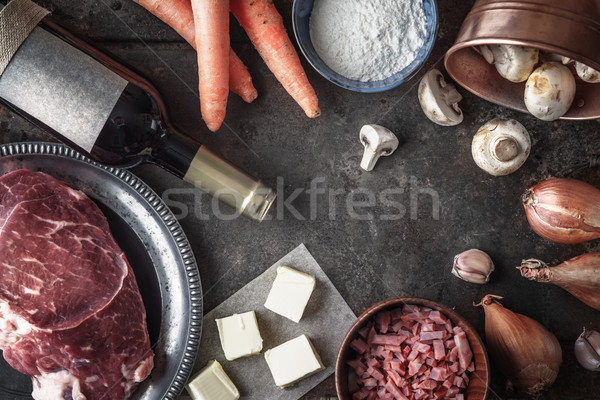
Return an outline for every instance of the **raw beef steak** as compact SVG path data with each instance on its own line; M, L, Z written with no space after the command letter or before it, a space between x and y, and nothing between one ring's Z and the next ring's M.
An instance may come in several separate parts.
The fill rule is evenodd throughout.
M33 397L38 400L127 399L139 382L148 376L153 366L153 356L147 331L145 310L133 272L121 250L111 235L106 219L97 206L85 194L46 174L22 169L0 176L0 347L7 362L17 370L30 376L33 382Z

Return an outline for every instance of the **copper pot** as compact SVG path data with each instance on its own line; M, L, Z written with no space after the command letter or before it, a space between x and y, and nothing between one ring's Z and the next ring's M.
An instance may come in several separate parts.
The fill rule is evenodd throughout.
M600 71L600 0L477 0L464 21L454 45L447 51L444 62L446 70L455 81L469 91L482 98L502 106L527 113L523 98L525 83L513 83L501 77L493 65L488 64L477 51L478 46L486 44L511 44L537 48L542 51L567 56ZM570 109L562 118L567 119L593 119L600 118L600 84L585 83L576 77L577 86L575 99Z

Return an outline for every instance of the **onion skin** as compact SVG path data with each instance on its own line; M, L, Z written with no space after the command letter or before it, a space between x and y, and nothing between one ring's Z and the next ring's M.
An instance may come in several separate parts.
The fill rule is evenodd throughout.
M533 230L545 239L562 244L575 244L595 239L600 238L600 190L593 186L581 181L563 178L550 178L526 190L521 199L523 203L528 221Z
M512 383L516 389L534 396L546 389L556 380L562 360L562 350L556 337L536 321L526 316L511 311L503 307L497 300L502 297L487 294L479 305L483 305L485 313L485 333L488 350L495 364L500 370Z
M566 290L583 302L596 310L600 310L600 252L584 254L573 258L553 267L549 267L543 262L535 259L523 260L519 268L522 276L534 281L554 284Z

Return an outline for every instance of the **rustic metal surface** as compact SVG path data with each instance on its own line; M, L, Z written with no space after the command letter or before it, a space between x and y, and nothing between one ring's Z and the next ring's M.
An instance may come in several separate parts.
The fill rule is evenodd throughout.
M599 124L596 120L547 122L489 103L460 88L465 122L455 127L440 127L427 120L418 104L416 86L423 73L435 66L443 71L443 56L453 43L473 1L439 0L440 24L433 52L422 71L414 79L391 91L378 94L353 93L328 83L303 60L306 72L319 97L322 115L310 121L281 87L259 57L235 20L231 20L232 46L250 70L260 97L250 105L231 95L224 128L212 135L200 119L197 95L196 55L191 48L166 26L130 0L39 1L52 10L56 19L75 33L92 40L136 68L158 86L167 101L173 122L189 135L205 143L236 164L281 192L271 220L260 224L244 219L222 220L210 215L211 199L152 165L133 170L172 207L189 239L200 267L206 312L215 307L299 244L304 243L357 315L376 302L394 296L423 297L453 307L483 335L483 310L472 306L488 293L504 296L503 305L538 320L556 334L564 349L564 363L554 387L541 398L551 400L594 399L600 391L600 374L585 371L575 362L572 347L583 326L600 330L600 314L557 287L526 281L515 268L523 258L538 257L551 264L599 248L599 241L573 246L557 245L541 239L529 228L519 198L526 188L600 152ZM515 118L524 125L532 136L531 156L519 171L504 177L491 177L474 165L470 150L472 137L479 127L494 117ZM391 157L382 158L371 173L359 169L363 149L357 137L361 125L374 122L393 130L400 137L400 147ZM470 285L449 274L454 255L473 246L489 253L497 266L488 285ZM1 142L49 138L4 108L0 110ZM493 366L490 399L526 398L505 391L504 379ZM332 376L305 397L312 400L336 395ZM572 175L600 187L599 169L587 169ZM274 1L291 33L291 0ZM354 210L348 210L347 199L364 202ZM313 182L326 192L308 192ZM395 189L382 202L381 191Z

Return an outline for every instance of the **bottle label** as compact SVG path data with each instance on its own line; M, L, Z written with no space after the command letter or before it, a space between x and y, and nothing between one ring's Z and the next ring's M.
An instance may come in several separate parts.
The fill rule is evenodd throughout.
M0 97L6 101L52 129L84 150L90 152L112 110L127 84L126 80L104 66L99 62L61 39L37 26L16 53L0 78Z

